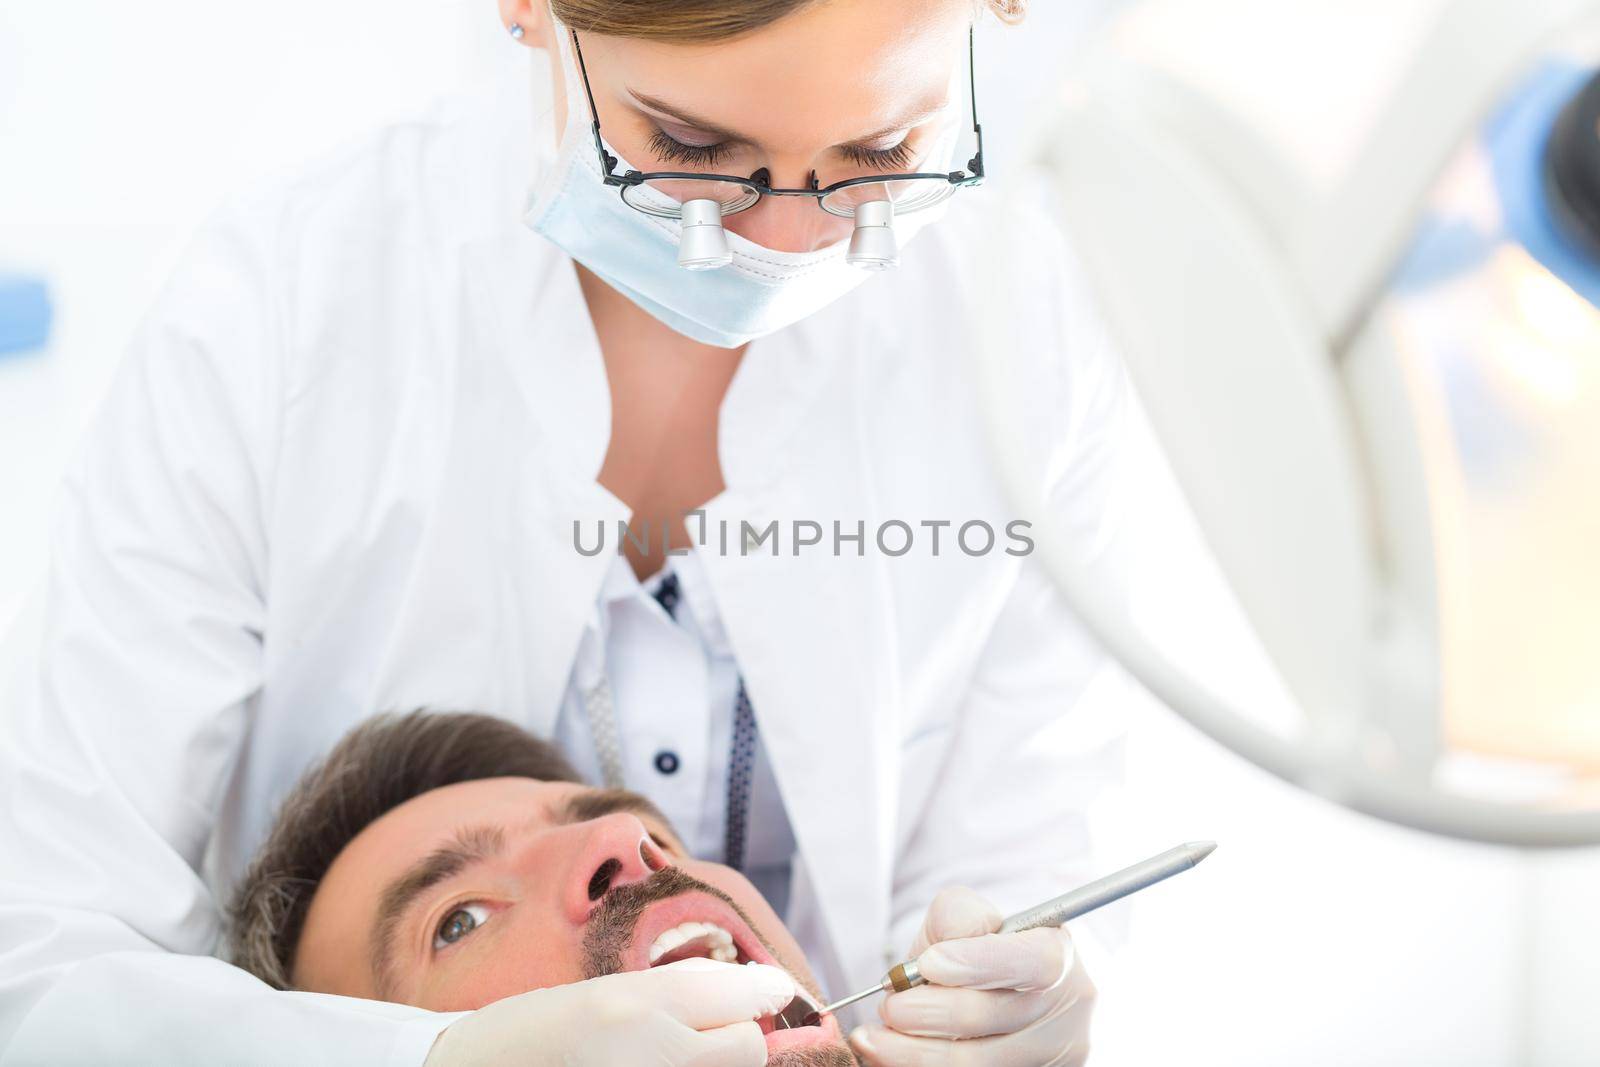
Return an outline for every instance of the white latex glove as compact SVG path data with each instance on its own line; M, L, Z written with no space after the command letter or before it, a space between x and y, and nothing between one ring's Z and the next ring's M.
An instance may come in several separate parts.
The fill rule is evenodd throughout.
M968 889L943 890L932 904L907 959L916 959L929 984L885 997L878 1011L886 1026L860 1026L850 1036L852 1046L867 1067L935 1067L965 1065L999 1067L1080 1067L1088 1056L1089 1023L1097 993L1075 951L1069 934L1063 928L1045 928L1010 934L996 934L1004 919L990 903Z
M792 979L783 970L763 965L742 966L703 959L690 959L649 970L609 975L569 985L532 991L500 1000L459 1019L440 1033L423 1067L487 1067L504 1064L520 1067L614 1067L621 1064L653 1067L759 1067L766 1062L767 1048L756 1018L785 1008L797 993Z

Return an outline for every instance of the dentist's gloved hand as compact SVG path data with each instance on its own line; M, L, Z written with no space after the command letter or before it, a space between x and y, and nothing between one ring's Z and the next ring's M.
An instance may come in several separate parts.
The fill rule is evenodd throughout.
M927 985L884 997L878 1010L885 1026L862 1026L851 1033L850 1042L867 1067L928 1067L974 1065L994 1067L1081 1067L1088 1054L1089 1022L1097 994L1064 928L1045 928L1010 934L998 934L1004 918L991 904L969 889L945 890L934 900L907 959L917 959Z
M703 959L691 959L649 970L609 975L570 985L532 991L495 1002L457 1020L439 1034L423 1067L489 1067L504 1064L519 1067L612 1067L621 1063L643 1067L759 1067L767 1061L767 1047L756 1018L785 1008L797 993L792 979L780 969L762 965L742 966Z

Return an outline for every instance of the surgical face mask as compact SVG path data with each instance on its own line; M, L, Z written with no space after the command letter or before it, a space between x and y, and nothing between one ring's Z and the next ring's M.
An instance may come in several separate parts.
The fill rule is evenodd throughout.
M848 239L809 253L771 250L732 232L725 234L732 260L718 271L690 271L679 265L678 252L684 222L643 213L624 203L616 188L605 186L596 154L583 90L572 54L570 34L559 22L555 27L566 86L567 118L553 165L535 188L525 222L658 320L695 341L729 349L774 332L824 308L865 280L870 274L846 261ZM893 219L894 233L902 246L945 211L942 204ZM959 135L954 122L929 153L920 170L946 171ZM618 158L617 172L639 169Z

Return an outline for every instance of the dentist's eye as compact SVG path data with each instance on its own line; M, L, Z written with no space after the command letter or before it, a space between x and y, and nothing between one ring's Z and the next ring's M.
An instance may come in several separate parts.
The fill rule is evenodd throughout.
M905 170L914 160L915 154L908 141L903 141L890 149L871 149L853 145L848 145L841 148L842 154L854 164L888 172Z
M680 141L658 128L650 137L649 148L661 160L701 167L711 167L727 159L732 152L725 143L705 145L691 145Z
M468 904L453 910L446 916L435 933L434 950L440 950L460 940L488 920L489 910L480 904Z

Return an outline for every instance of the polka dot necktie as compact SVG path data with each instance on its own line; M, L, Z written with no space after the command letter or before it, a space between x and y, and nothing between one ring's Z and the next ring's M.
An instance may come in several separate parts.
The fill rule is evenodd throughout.
M740 871L744 864L750 799L755 763L757 727L744 681L741 675L735 701L731 748L729 761L726 806L726 828L724 842L724 864ZM682 594L678 576L670 573L663 580L655 594L656 600L675 622Z

